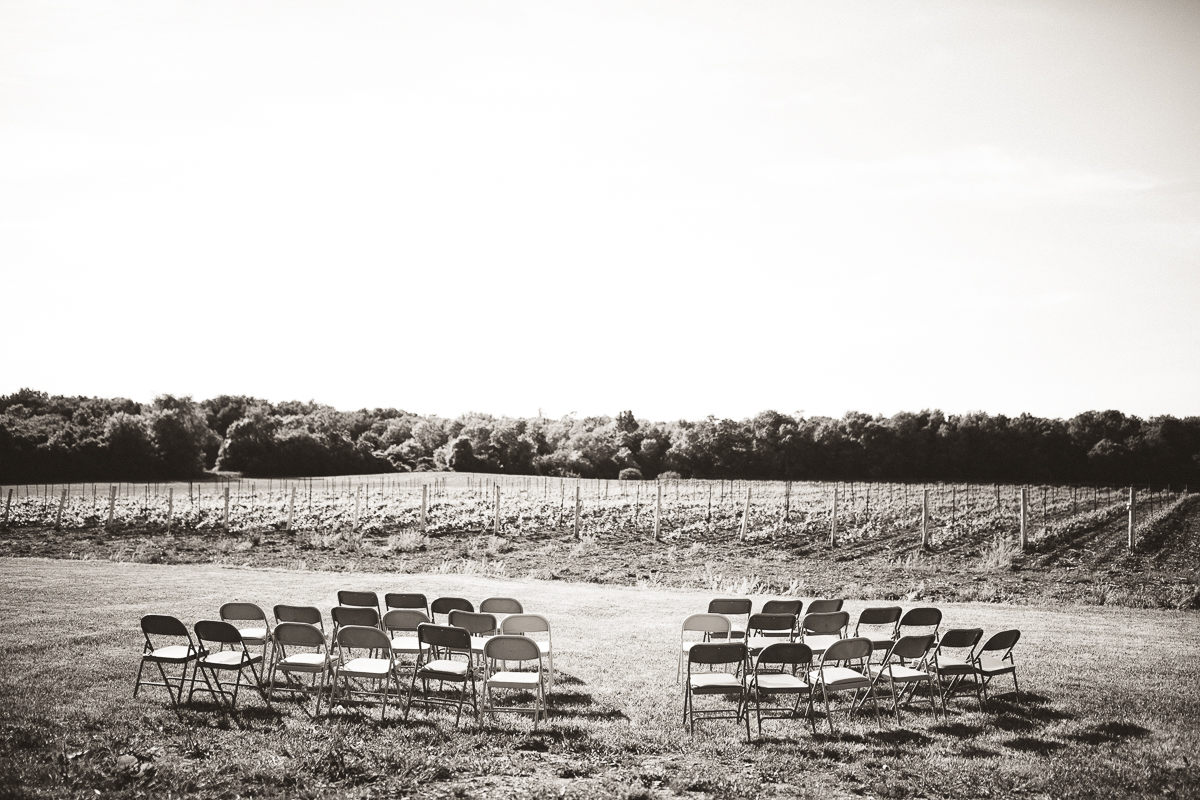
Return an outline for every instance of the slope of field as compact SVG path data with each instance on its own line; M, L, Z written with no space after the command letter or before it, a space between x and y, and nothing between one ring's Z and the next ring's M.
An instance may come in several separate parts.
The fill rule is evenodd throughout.
M1194 643L1200 639L1200 618L1191 612L944 603L945 627L1019 628L1020 698L1005 684L986 711L966 697L955 702L944 720L916 702L898 726L888 717L837 715L838 735L811 734L805 722L768 722L765 736L747 745L732 722L703 723L693 737L680 726L681 694L673 679L679 625L685 614L704 609L711 592L449 575L327 572L4 558L0 566L0 782L4 796L88 796L487 797L1053 797L1198 796L1200 772L1194 756L1200 746L1200 669ZM189 622L210 617L227 599L332 606L340 588L463 595L477 602L490 595L515 596L552 619L559 677L548 728L534 734L527 719L505 718L456 731L444 713L381 725L348 711L314 721L295 703L280 702L270 713L253 694L242 697L244 731L201 702L174 715L160 689L129 700L141 643L136 620L147 612L171 613ZM852 618L867 603L848 602Z

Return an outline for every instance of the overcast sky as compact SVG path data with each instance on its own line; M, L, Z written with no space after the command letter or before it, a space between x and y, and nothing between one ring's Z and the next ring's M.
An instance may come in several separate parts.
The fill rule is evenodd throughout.
M1200 2L696 2L174 2L2 0L0 13L0 394L26 386L55 393L150 398L161 393L319 400L344 409L383 406L450 416L470 410L512 415L613 414L628 407L644 418L746 417L764 409L832 415L937 409L1056 416L1109 407L1141 415L1200 415Z

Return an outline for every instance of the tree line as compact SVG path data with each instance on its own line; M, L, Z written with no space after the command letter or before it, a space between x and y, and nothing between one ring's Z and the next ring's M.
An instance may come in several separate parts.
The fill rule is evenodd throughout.
M130 400L56 396L26 388L0 399L0 484L112 480L135 481L194 479L215 470L255 477L288 477L442 470L598 478L678 476L711 479L852 480L1131 484L1200 484L1200 417L1142 419L1113 410L1084 412L1068 420L972 413L947 416L940 411L902 412L890 417L850 412L840 418L792 415L767 410L745 420L707 418L695 421L651 422L624 410L613 417L511 418L471 412L452 419L382 408L342 411L314 402L272 402L245 396L223 395L203 401L165 395L146 405Z

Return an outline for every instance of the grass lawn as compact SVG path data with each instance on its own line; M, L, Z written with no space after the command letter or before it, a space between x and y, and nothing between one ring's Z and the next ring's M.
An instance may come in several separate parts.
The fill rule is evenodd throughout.
M839 735L811 734L806 721L764 723L764 737L747 745L732 721L702 723L692 737L681 726L681 691L675 684L676 646L683 617L706 608L709 592L448 575L336 573L88 561L0 558L0 796L134 796L565 797L645 797L872 796L876 797L1087 796L1199 796L1200 787L1200 614L1183 611L942 603L944 627L1020 628L1024 635L1016 651L1023 695L1016 702L1004 677L1000 697L981 712L973 699L958 698L945 721L915 702L898 728L890 717L837 715ZM191 623L215 616L222 601L248 600L268 609L281 602L331 608L342 588L464 596L475 602L492 595L514 596L552 621L558 674L549 726L534 735L528 718L508 716L455 731L452 716L438 712L383 724L351 711L312 720L299 704L280 700L272 714L254 694L242 694L243 731L203 701L176 714L159 688L130 699L142 641L137 622L144 613L167 613ZM848 601L852 621L867 601Z

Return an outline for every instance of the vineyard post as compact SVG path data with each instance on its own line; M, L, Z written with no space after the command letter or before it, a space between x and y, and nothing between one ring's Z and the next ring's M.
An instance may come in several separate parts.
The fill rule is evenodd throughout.
M653 530L653 542L659 541L660 531L661 504L662 494L662 485L660 481L656 480L656 486L657 490L655 512Z
M229 527L230 491L230 488L227 482L224 491L224 506L222 526L227 531Z
M173 487L168 487L168 510L167 517L166 532L170 533L171 531L173 519Z
M836 482L833 487L833 493L831 513L830 544L831 547L836 547L837 539L837 520L838 498L838 486Z
M13 490L11 487L8 491L3 520L3 524L0 524L0 529L7 529L8 525L11 503L13 494Z
M951 527L951 531L954 530L956 523L957 501L957 493L956 486L952 486L952 504Z
M1022 552L1026 550L1028 539L1028 500L1026 487L1021 487L1020 492L1020 515L1019 519L1020 529L1020 547Z
M751 500L751 489L747 485L747 489L740 532L739 536L739 540L744 541L747 535Z
M784 503L783 520L785 523L790 521L790 507L791 481L787 481L785 484L784 497Z
M293 528L294 508L296 496L296 486L292 484L289 500L286 530L290 532Z
M1001 502L1000 491L998 483L994 485L995 499L996 511L999 512L1001 511Z
M428 484L422 484L421 500L420 523L421 531L423 534L427 532Z
M54 527L55 530L61 530L62 515L67 497L68 490L64 488L60 497L60 502L57 510L56 519Z
M927 487L923 491L921 517L921 549L928 550L930 546L929 519L929 491Z
M499 483L494 484L494 499L495 503L494 516L494 535L499 536L501 527L500 502L501 504L501 491Z
M707 502L707 508L705 520L706 524L711 524L712 516L712 489L711 482L708 483Z
M1128 548L1131 553L1135 550L1136 500L1135 489L1131 486L1129 490L1128 503Z
M359 520L361 500L362 493L361 490L361 486L356 487L355 495L354 512L352 522L352 530L357 530L359 526Z
M574 538L578 540L580 537L580 523L581 501L581 487L577 482L576 489L574 506L573 533Z
M114 510L117 487L115 484L110 484L110 495L107 516L107 520L105 524L105 529L111 529L113 522Z

